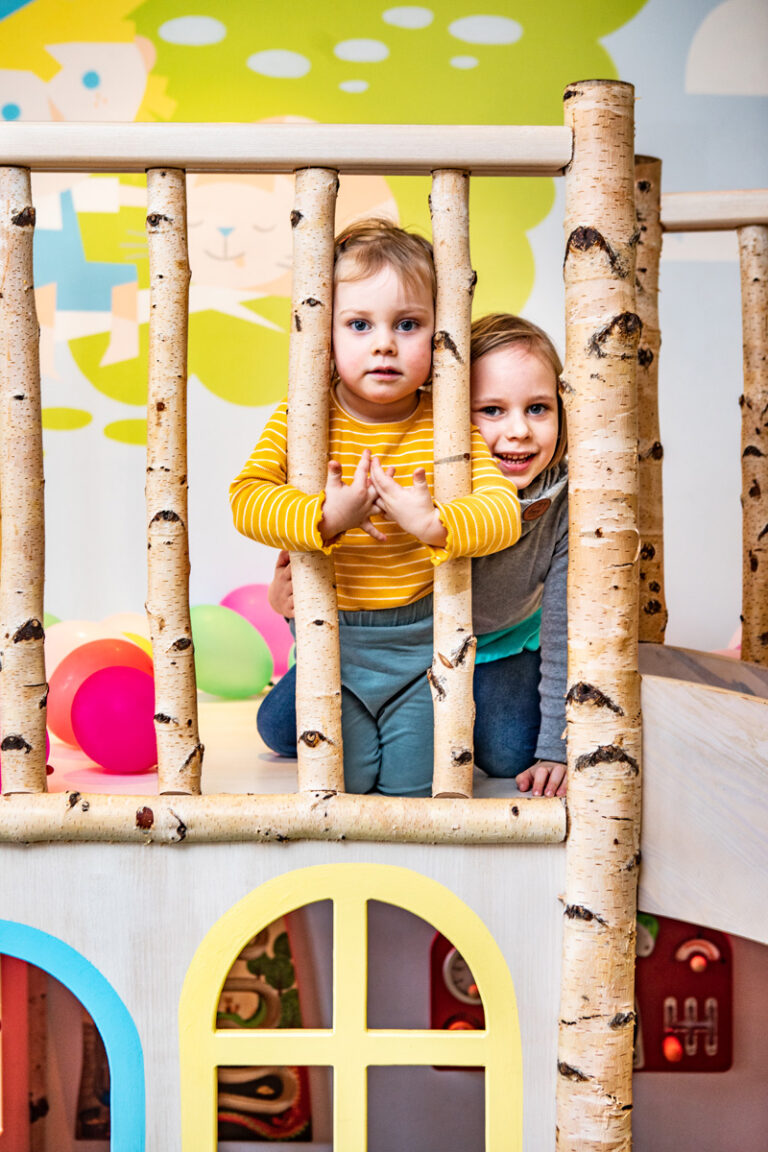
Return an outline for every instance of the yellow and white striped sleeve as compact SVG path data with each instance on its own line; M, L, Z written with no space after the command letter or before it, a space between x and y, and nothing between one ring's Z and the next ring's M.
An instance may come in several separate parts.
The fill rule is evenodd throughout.
M285 401L273 413L245 466L229 487L229 495L235 526L242 534L272 547L298 551L331 551L332 547L326 546L318 529L323 512L324 492L310 496L287 484L287 407Z
M516 486L500 473L486 444L478 430L472 428L472 494L446 503L435 502L447 532L447 540L442 548L433 549L432 562L438 564L451 557L490 555L511 546L519 539L521 530L521 511Z

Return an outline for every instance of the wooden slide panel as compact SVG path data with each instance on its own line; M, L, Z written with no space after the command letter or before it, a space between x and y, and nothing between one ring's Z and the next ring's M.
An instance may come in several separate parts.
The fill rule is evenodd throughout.
M644 724L642 858L638 903L642 910L702 924L768 944L768 701L699 684L646 675L641 683Z
M717 654L644 642L639 649L639 667L642 675L677 679L705 685L764 699L768 699L768 668Z

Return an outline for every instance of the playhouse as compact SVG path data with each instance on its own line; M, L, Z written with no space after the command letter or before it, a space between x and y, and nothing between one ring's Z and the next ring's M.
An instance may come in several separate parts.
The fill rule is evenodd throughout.
M81 1002L99 1032L109 1065L110 1144L114 1152L199 1152L242 1147L219 1127L239 1082L261 1078L256 1094L296 1101L310 1088L313 1138L296 1146L340 1152L402 1148L500 1152L631 1148L633 1055L640 1030L648 1062L658 1058L635 1002L636 912L688 921L702 930L676 958L695 981L663 1017L682 1059L718 1055L717 991L697 1000L695 977L726 954L719 932L768 943L765 892L743 875L765 876L768 778L768 548L766 544L768 192L661 196L659 161L634 155L632 85L594 79L568 85L562 127L0 124L0 408L2 751L0 953L49 972ZM435 582L435 796L425 800L345 793L339 722L338 636L332 567L324 555L295 556L300 667L298 764L258 755L251 703L197 703L188 590L186 403L188 281L185 173L296 172L289 421L293 483L309 493L321 489L326 471L327 390L320 384L329 342L328 286L338 172L430 175L438 294L435 354L436 486L445 494L466 486L468 355L472 278L468 239L469 186L473 176L561 176L565 182L566 363L560 387L570 423L568 799L521 797L511 782L474 778L472 756L469 572L460 560L440 568ZM157 792L47 790L43 606L43 468L30 171L148 172L150 374L147 431L148 614L154 659ZM745 286L743 661L666 646L658 410L658 267L662 231L738 228ZM303 1015L280 1028L265 996L260 1027L242 1027L244 982L261 955L294 962ZM2 1149L56 1149L41 1133L46 1119L13 1113L14 1054L6 1040L8 1015L26 989L13 966L3 972ZM448 942L423 965L433 978L431 1010L422 1006L404 953L408 923L419 940ZM40 1044L20 1019L13 1034ZM693 759L700 788L686 786Z

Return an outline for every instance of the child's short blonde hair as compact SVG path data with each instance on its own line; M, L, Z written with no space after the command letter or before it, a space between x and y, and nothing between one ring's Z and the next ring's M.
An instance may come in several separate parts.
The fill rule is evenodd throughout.
M434 302L436 294L436 283L432 244L420 235L404 230L387 218L369 217L352 224L336 237L334 256L334 280L354 281L374 275L387 266L393 267L405 286L410 289L426 289Z
M555 375L559 433L554 453L549 467L558 464L567 453L567 430L565 414L557 385L562 374L563 366L553 342L543 329L519 316L503 313L491 313L473 322L471 329L470 359L473 364L483 356L498 349L513 346L520 346L551 368Z

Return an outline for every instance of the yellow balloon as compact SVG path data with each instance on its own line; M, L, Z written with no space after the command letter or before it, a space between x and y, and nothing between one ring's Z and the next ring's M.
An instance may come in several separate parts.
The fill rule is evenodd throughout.
M150 641L144 637L132 632L127 631L122 634L143 650L152 658L152 646Z

